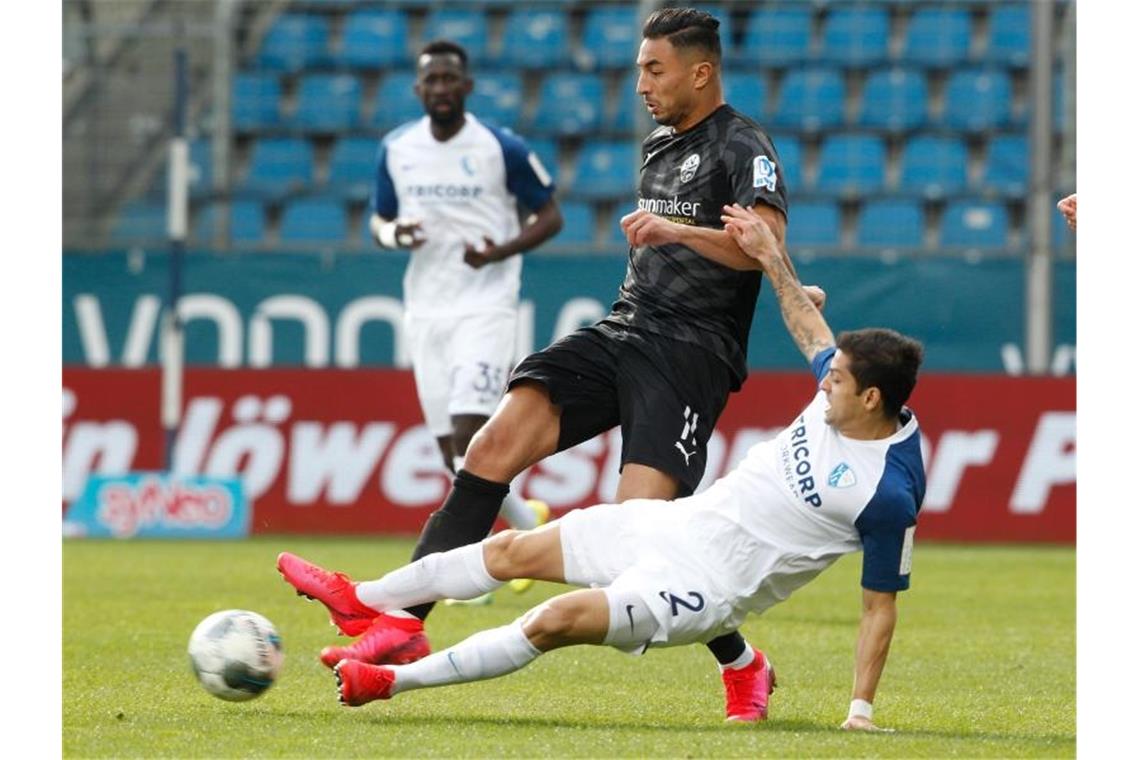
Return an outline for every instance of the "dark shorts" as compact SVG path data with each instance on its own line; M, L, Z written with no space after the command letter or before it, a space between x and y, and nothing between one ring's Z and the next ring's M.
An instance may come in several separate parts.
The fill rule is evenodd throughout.
M526 379L544 384L553 403L561 407L559 452L619 425L622 433L621 463L640 463L671 475L680 481L680 497L693 493L705 470L707 441L727 401L732 381L730 367L713 354L699 345L617 326L596 325L582 328L521 361L513 371L508 388Z

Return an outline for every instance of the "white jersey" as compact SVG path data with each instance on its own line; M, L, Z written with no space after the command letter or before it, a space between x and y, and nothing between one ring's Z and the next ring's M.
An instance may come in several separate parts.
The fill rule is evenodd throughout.
M795 421L772 440L753 445L742 464L702 493L667 505L660 524L686 545L685 555L698 564L738 612L760 612L784 599L843 555L863 549L862 587L880 592L908 589L915 524L926 488L917 418L908 408L903 410L900 429L886 440L857 440L845 437L824 421L827 399L821 390ZM834 347L818 355L812 366L819 382L830 369Z
M498 244L513 238L520 232L518 203L532 211L540 210L553 197L554 185L549 175L525 143L511 132L483 124L468 112L463 128L444 143L433 138L428 115L393 130L381 142L372 210L384 217L420 220L427 241L411 253L403 284L405 307L410 317L448 316L517 308L522 260L518 255L476 270L463 262L465 243L481 249L485 236Z

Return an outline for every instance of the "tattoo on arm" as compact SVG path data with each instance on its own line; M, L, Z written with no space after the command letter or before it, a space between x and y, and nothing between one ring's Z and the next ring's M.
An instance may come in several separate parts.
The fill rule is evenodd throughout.
M821 351L834 345L834 337L818 310L804 292L802 287L783 261L778 259L774 268L768 274L776 293L784 320L793 339L802 353L810 360Z

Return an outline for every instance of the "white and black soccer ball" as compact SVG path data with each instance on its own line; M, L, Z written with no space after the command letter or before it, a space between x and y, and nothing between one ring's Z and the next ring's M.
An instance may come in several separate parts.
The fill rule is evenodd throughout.
M257 613L237 609L215 612L200 622L191 635L188 650L192 669L201 685L212 695L228 701L245 701L257 697L271 686L277 677L284 658L280 636L270 621Z

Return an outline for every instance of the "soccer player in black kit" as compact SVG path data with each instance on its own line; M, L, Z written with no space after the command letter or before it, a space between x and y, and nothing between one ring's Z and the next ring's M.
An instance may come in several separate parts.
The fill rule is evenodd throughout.
M645 22L638 57L637 90L659 127L644 142L638 209L621 219L630 247L628 271L610 314L597 324L583 328L523 360L512 373L507 392L492 417L471 440L465 461L443 506L428 519L411 559L484 540L491 529L511 480L530 465L620 425L623 441L617 501L638 498L670 499L691 494L704 474L707 440L730 394L746 380L746 347L761 278L758 263L741 252L721 223L722 206L736 203L759 212L775 234L788 267L794 272L784 245L787 209L786 190L774 145L759 126L723 102L718 21L707 13L670 7L651 14ZM422 627L431 605L376 616L345 575L327 571L285 552L278 559L278 570L302 594L324 603L342 634L364 636L343 651L346 658L382 664L418 660L428 649ZM722 668L728 720L764 720L775 674L764 655L734 632L707 643ZM807 294L820 307L825 297L820 288L806 287Z

